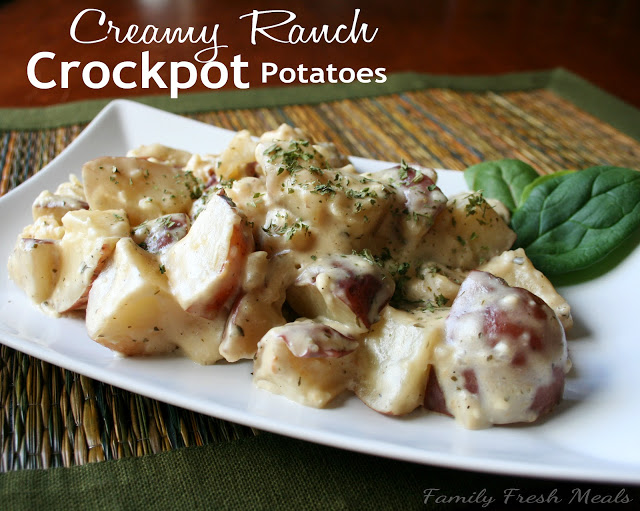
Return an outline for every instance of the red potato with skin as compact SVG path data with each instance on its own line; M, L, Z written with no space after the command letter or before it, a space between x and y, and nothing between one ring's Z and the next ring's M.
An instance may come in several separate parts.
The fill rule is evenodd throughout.
M161 257L161 261L168 278L172 292L184 310L192 314L208 318L216 318L221 309L230 307L240 290L248 255L254 250L251 227L229 199L223 195L216 195L211 197L205 209L194 222L187 235L168 249Z
M393 192L387 200L385 220L380 229L376 229L370 242L372 246L379 243L385 236L389 238L386 244L396 257L403 258L408 254L412 254L420 260L429 261L430 259L422 256L424 240L446 208L447 198L436 184L437 176L433 169L415 165L410 166L403 162L402 164L385 170L365 175L382 184Z
M278 327L272 328L261 341L268 342L272 339L278 339L285 343L293 355L299 358L338 358L351 353L358 347L358 342L353 339L343 335L336 330L324 324L310 320L301 320Z
M231 308L220 347L220 352L227 361L234 362L243 358L252 359L255 355L258 343L271 328L282 325L286 323L282 310L285 299L286 288L295 276L293 267L286 254L280 256L270 257L263 251L256 251L249 255L247 262L244 280L242 284L242 289Z
M219 165L215 169L215 173L218 178L226 180L233 179L238 179L248 176L255 176L255 170L256 164L255 157L255 153L257 142L253 140L248 130L242 130L236 134L225 149L220 155L219 160Z
M272 302L262 293L253 291L238 296L231 309L223 336L220 351L227 361L235 362L241 359L251 359L255 354L259 340L273 327L282 325L286 322L281 311L284 298Z
M523 248L510 251L506 251L492 258L486 263L479 267L478 270L485 271L503 279L510 285L526 289L544 300L554 311L567 331L573 326L573 320L571 314L571 308L567 301L559 294L549 280L538 270L534 267Z
M320 258L305 268L287 292L288 300L295 311L305 317L314 318L323 318L335 328L348 335L354 335L366 332L379 318L380 312L389 301L394 293L395 285L393 280L386 270L357 255L333 256Z
M179 348L191 359L200 364L211 364L220 359L219 346L226 319L225 313L212 320L189 314L182 309L170 292L166 276L161 272L156 258L136 245L131 238L123 238L117 243L113 256L95 281L89 294L86 316L87 331L91 338L110 349L128 356L148 355L171 352Z
M91 286L111 255L119 239L130 236L130 225L123 210L90 211L78 210L67 213L62 220L65 233L59 244L59 254L60 262L56 285L47 301L50 308L57 313L64 313L85 308Z
M259 343L254 365L254 383L260 388L281 395L307 406L321 408L349 387L357 342L343 335L326 325L310 320L299 320L270 330Z
M215 170L221 163L219 155L203 154L193 154L187 163L185 168L193 173L201 182L205 183L205 188L208 188L219 182L219 177L215 174Z
M153 220L147 221L133 228L131 235L132 239L140 246L144 249L153 254L161 253L167 250L175 243L186 236L191 224L189 217L183 213L175 213L156 218Z
M486 272L472 271L464 282L447 318L445 342L435 350L432 375L427 386L425 404L427 408L452 415L467 428L476 429L491 425L533 421L551 410L562 398L565 374L570 367L564 330L553 310L541 299L525 289L508 286L505 281Z
M90 261L96 260L95 265L86 267L84 271L80 271L84 266L79 267L80 276L66 284L66 276L64 272L59 281L61 284L57 287L47 302L52 307L55 312L62 314L77 310L85 309L87 304L90 289L93 283L104 267L115 246L115 242L110 242L95 246L93 251L87 254ZM67 275L76 268L72 269L63 263L62 268ZM81 275L86 272L86 276Z
M419 218L423 220L427 227L431 226L437 216L445 207L447 198L436 184L437 176L433 169L415 165L410 166L404 163L385 170L370 174L370 177L382 183L393 185L404 197L404 204L408 215L415 220Z
M46 312L52 312L46 302L55 288L60 272L61 257L60 248L60 240L64 237L65 229L54 216L38 216L32 224L26 226L18 237L9 258L7 268L9 277L37 304Z
M76 197L54 194L48 191L42 191L32 205L32 215L34 219L44 216L53 216L57 221L61 221L62 218L67 212L77 210L89 210L89 203Z

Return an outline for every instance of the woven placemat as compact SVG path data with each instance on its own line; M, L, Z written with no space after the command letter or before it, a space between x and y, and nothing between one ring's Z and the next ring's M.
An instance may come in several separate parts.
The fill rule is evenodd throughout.
M530 163L542 173L602 164L640 168L640 143L549 90L541 89L516 92L467 92L441 88L431 88L358 99L344 99L308 105L278 106L263 108L219 110L188 115L198 120L232 130L248 129L257 135L284 122L304 127L315 139L334 141L343 153L391 161L406 160L437 168L462 169L480 161L501 158L518 158ZM0 398L3 406L0 418L1 471L29 468L81 465L89 462L130 457L170 450L178 447L215 443L256 435L257 431L145 398L61 369L1 345L0 350ZM82 130L85 124L72 124L65 127L35 130L11 130L0 132L1 195L34 174L59 154Z

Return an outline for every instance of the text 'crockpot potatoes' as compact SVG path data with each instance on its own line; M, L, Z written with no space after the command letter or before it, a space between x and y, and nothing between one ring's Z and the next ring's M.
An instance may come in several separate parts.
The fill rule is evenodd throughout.
M521 250L509 251L516 237L500 214L477 192L447 198L439 187L435 170L404 162L382 171L359 174L332 143L314 141L301 129L283 125L254 140L246 130L238 133L221 154L195 154L153 143L132 149L127 156L100 157L83 165L81 181L73 176L53 193L44 190L32 205L34 222L22 231L8 262L10 276L40 308L53 315L84 312L90 338L125 356L146 356L178 351L201 364L252 359L255 385L308 406L323 407L343 392L352 391L370 408L388 415L404 415L422 406L454 417L467 428L532 421L549 412L562 397L565 375L570 367L564 330L571 326L571 308Z

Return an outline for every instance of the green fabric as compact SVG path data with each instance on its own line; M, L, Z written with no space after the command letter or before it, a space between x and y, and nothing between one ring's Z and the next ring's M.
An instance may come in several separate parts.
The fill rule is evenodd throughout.
M492 76L454 76L411 73L398 73L390 75L384 84L370 83L309 85L283 88L260 88L245 90L185 93L173 100L166 95L132 98L136 101L165 110L177 113L189 113L227 109L268 107L297 104L309 104L350 98L369 97L427 88L448 88L465 91L502 91L546 88L569 100L581 108L640 141L640 111L596 87L579 77L563 69L548 71L515 73ZM0 129L41 129L88 122L111 100L90 100L38 108L0 109Z
M640 111L627 103L606 92L580 77L563 69L557 69L551 72L550 79L547 88L599 119L606 122L635 139L640 141Z
M471 500L469 507L480 509L489 497L495 499L490 509L504 503L504 491L516 487L522 497L554 494L567 503L576 489L591 490L591 495L616 495L621 491L636 502L640 499L640 488L550 481L478 474L407 463L348 452L265 433L259 436L230 443L191 448L139 458L130 458L71 468L13 472L0 475L0 509L94 510L131 509L410 509L460 509L460 498ZM424 491L434 487L433 494L425 506Z

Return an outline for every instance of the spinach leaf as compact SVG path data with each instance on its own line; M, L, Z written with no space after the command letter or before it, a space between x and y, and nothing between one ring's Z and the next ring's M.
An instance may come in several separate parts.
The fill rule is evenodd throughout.
M529 165L521 161L513 159L504 159L502 160L484 162L470 167L465 172L465 179L469 187L474 190L482 190L485 197L499 199L512 213L519 205L523 190L530 182L539 177L538 173Z
M526 200L533 189L537 186L549 180L554 180L566 174L575 172L575 170L562 170L551 174L543 175L538 177L527 185L525 187L522 192L520 199L519 204L523 204Z
M593 265L613 250L640 225L640 172L620 167L600 166L573 173L569 173L545 181L532 189L527 199L514 213L511 225L518 235L517 246L523 247L536 267L546 274L555 275L578 270Z

